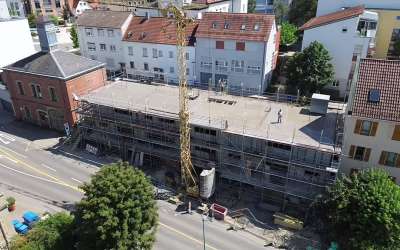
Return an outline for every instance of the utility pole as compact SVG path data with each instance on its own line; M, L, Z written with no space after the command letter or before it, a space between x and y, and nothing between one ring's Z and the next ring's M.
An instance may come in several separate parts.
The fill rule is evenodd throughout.
M202 215L202 219L203 233L203 249L206 250L206 246L205 233L205 222L206 216L204 215Z

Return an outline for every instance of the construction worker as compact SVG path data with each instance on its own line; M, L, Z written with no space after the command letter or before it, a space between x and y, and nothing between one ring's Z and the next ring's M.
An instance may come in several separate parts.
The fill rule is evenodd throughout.
M277 114L278 118L278 119L277 123L281 123L282 121L282 117L283 113L281 109L280 109Z

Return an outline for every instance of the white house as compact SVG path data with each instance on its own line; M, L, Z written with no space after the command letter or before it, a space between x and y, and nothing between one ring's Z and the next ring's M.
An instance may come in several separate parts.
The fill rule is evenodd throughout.
M319 16L328 14L337 11L342 10L342 8L347 8L360 5L364 5L367 9L399 9L400 7L400 1L396 0L319 0L318 3L316 16Z
M0 41L0 68L6 66L19 60L35 53L35 51L27 19L23 17L11 17L7 5L6 0L0 0L0 34L2 34ZM16 48L18 49L11 49Z
M385 170L395 180L397 184L400 184L400 107L399 103L400 95L400 61L390 60L368 59L361 59L355 75L350 94L350 98L347 107L345 118L345 124L344 137L342 151L343 153L341 171L347 174L369 168L377 168Z
M178 72L176 38L176 25L172 18L160 17L140 17L134 16L130 23L123 39L123 49L125 57L126 73L126 77L130 79L139 79L165 82L171 84L178 84ZM195 73L195 50L194 46L197 23L194 23L186 28L187 36L187 46L185 47L186 73L189 84L194 83Z
M205 13L199 24L196 34L196 81L199 86L210 87L217 89L224 89L232 93L248 95L255 94L262 94L267 87L272 75L272 71L274 70L278 53L279 39L275 22L275 16L262 14L213 13Z
M83 56L106 63L106 68L109 75L119 75L125 68L124 52L121 41L133 16L131 12L92 10L87 10L77 18L78 36L80 47L80 51Z
M75 16L81 15L84 11L93 9L87 1L79 0L80 1L75 0L74 3L74 5L72 11Z
M336 81L332 85L328 87L341 97L345 97L348 93L357 57L365 58L373 53L374 47L374 41L378 19L377 13L365 10L363 6L359 6L316 17L310 20L300 28L304 33L302 47L303 50L315 41L321 42L329 52L332 59L331 63L334 67Z

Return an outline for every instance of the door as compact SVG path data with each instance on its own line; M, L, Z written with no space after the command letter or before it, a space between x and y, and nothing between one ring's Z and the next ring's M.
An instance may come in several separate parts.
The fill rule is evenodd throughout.
M48 128L50 127L49 122L49 120L47 112L46 112L42 110L38 110L39 124L42 127Z

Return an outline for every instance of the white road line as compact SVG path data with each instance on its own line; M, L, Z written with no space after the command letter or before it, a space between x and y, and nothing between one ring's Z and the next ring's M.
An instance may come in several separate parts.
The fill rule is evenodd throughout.
M0 141L5 144L6 144L6 145L10 143L10 141L5 140L1 138L0 137Z
M71 179L79 183L83 184L83 182L81 181L71 177Z
M45 181L56 184L62 185L64 185L55 181L50 180L40 177L26 173L9 167L4 165L0 163L0 166L4 168L8 169L17 173L28 176L34 178Z
M6 150L10 151L19 156L25 158L29 158L27 156L17 152L11 149L0 145L0 148L2 148Z
M7 159L15 163L17 163L19 162L7 156L3 155L0 154L0 159L3 158Z
M5 134L0 133L0 137L4 137L6 139L11 141L15 141L16 139L15 138Z
M47 165L42 163L41 166L42 166L52 171L56 172L56 170L54 168L50 167Z

